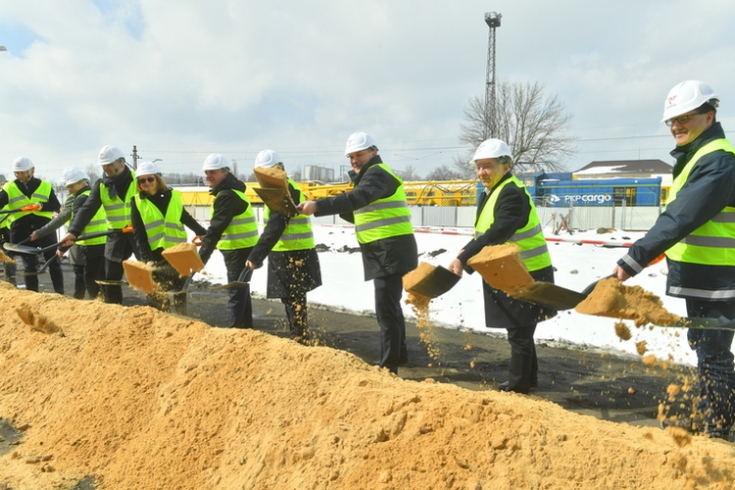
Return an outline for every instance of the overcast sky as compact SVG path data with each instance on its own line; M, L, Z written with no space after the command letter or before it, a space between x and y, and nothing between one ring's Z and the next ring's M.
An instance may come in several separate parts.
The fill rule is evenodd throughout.
M130 155L134 144L145 161L160 158L163 172L200 172L205 156L216 151L237 162L239 173L250 174L256 153L267 147L280 153L289 172L307 165L322 165L339 171L347 137L357 129L373 134L385 162L400 171L410 164L423 176L468 150L458 140L466 100L473 95L484 98L488 36L485 12L502 13L501 27L496 30L496 81L543 83L548 95L556 95L573 118L570 132L576 139L577 155L566 164L571 171L597 160L660 159L669 163L673 139L660 121L666 94L678 82L692 78L707 81L721 98L719 117L731 138L735 129L735 3L730 0L620 0L613 2L528 0L462 1L214 0L0 0L0 44L8 49L0 55L0 172L9 176L12 161L21 154L35 161L37 174L56 180L64 167L95 165L99 148L111 143Z

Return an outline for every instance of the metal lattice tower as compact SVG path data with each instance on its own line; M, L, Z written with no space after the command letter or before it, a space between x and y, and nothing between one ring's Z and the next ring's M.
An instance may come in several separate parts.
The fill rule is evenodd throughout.
M485 132L485 138L493 137L495 132L495 70L496 36L496 28L501 26L501 14L494 12L489 12L485 14L485 21L489 28L488 52L487 57L485 104L485 115L486 119Z

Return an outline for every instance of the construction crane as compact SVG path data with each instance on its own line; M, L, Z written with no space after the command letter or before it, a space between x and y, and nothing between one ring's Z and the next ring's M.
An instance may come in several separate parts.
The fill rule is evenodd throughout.
M500 27L502 15L495 12L489 12L485 14L485 21L489 28L488 52L487 57L485 104L485 139L495 136L496 123L495 118L495 68L496 36L495 31L497 27Z

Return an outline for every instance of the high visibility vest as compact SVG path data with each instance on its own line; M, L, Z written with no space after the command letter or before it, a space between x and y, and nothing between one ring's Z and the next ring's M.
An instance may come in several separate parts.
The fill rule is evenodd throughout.
M235 194L247 204L246 210L233 218L223 232L217 246L221 250L232 250L246 248L255 246L258 240L258 228L253 209L246 195L240 191L232 189ZM214 207L213 205L211 215L214 216Z
M299 214L290 218L281 236L275 245L272 250L278 252L302 250L307 250L315 247L310 217L306 215ZM292 179L288 179L288 183L299 192L299 202L303 202L305 199L303 194L298 186ZM264 226L270 218L270 209L266 206L264 213Z
M172 189L170 198L165 217L158 207L147 199L141 199L137 193L134 197L134 199L142 220L144 224L145 230L151 250L156 250L160 248L167 249L179 244L186 242L187 236L184 226L181 220L183 209L183 201L180 192Z
M395 175L389 167L383 163L378 163L377 165L387 172L399 182L399 186L393 195L373 202L368 205L354 211L356 237L359 243L364 244L391 237L413 234L413 227L411 223L411 213L408 207L402 179Z
M728 206L712 219L695 230L664 253L669 259L679 262L715 266L730 266L735 265L735 208ZM727 151L735 156L735 150L727 139L717 139L705 145L697 151L681 172L673 181L666 205L674 201L679 190L683 187L696 163L703 156L716 151Z
M30 198L23 194L14 181L9 181L2 187L8 196L8 202L7 209L13 210L21 208L25 206L37 203L44 204L49 201L52 190L51 184L46 181L42 181L36 190L32 194ZM11 226L13 222L27 215L32 214L50 219L54 216L51 211L34 211L30 212L20 211L19 212L11 213L7 219L8 226Z
M101 206L87 225L83 228L81 235L107 231L107 222L106 222L104 209ZM107 241L105 236L76 241L77 245L87 246L104 244ZM73 221L74 215L76 211L76 199L72 207L71 221ZM81 193L76 197L85 196L89 196L91 191L88 189Z
M531 210L527 224L515 232L506 243L515 243L520 249L520 257L529 271L539 270L552 265L551 259L537 212L532 199L525 187L515 176L511 176L496 187L485 204L475 224L475 238L485 233L495 221L494 211L497 200L504 186L512 184L522 189L528 198Z
M135 193L136 186L135 179L135 172L131 171L132 179L130 184L123 199L116 195L114 199L110 197L108 189L103 183L100 183L100 196L102 204L104 208L107 221L108 228L113 229L122 229L131 222L130 214L131 204L130 200Z

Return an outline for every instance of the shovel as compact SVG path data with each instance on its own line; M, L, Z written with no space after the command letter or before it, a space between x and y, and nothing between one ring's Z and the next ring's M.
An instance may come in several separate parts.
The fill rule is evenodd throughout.
M28 276L39 275L45 272L54 260L59 260L59 257L56 255L54 255L46 262L43 265L37 272L27 272L21 273L16 275L22 277Z
M58 247L60 242L42 248L25 245L30 240L30 236L17 244L9 243L3 244L3 248L7 251L15 253L32 255L39 254ZM82 234L71 241L76 241L110 235L121 231L124 233L132 232L132 227L127 227L120 230L108 230L103 232L99 232L87 234Z
M586 298L592 292L599 281L612 277L614 275L610 275L595 281L586 287L581 293L568 289L562 287L552 283L542 282L535 282L530 289L519 291L513 294L514 298L519 299L545 307L559 311L573 309Z
M6 214L6 215L18 212L31 212L40 210L42 206L40 203L30 204L19 208L11 209L5 209L0 211L0 214Z
M441 266L436 266L423 262L415 270L405 275L403 279L403 284L406 291L419 294L433 299L447 292L460 280L461 276L456 274Z
M211 290L226 290L246 287L249 285L254 269L250 269L249 267L245 267L245 268L240 274L237 280L224 285L212 287Z

